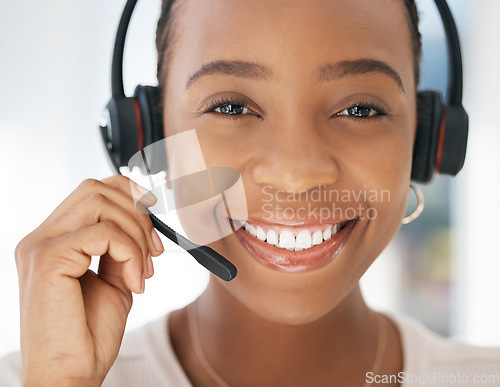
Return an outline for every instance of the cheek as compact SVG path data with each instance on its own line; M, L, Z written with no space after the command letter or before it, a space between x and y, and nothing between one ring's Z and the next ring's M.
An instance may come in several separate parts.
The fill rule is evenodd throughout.
M409 183L410 177L414 131L409 117L403 117L385 126L381 124L366 135L359 134L339 136L335 139L338 147L344 148L342 159L348 161L343 163L346 178L360 179L365 180L364 185L378 189L382 188L389 189L404 180Z
M358 186L367 190L366 204L372 209L366 214L368 219L367 226L361 247L370 253L364 266L365 271L373 261L382 251L392 239L399 229L405 212L409 191L411 173L413 142L413 131L397 131L386 139L382 138L363 147L363 156L360 156L360 164L352 164L351 172L352 176L357 176Z

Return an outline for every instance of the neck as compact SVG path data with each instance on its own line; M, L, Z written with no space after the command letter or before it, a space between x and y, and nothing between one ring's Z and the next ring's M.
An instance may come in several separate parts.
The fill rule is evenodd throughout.
M197 325L203 351L212 368L230 385L238 385L238 381L245 381L247 385L312 385L330 385L334 381L344 381L343 385L363 386L366 373L372 369L378 343L378 331L376 315L364 303L359 287L355 288L340 304L320 319L308 324L293 326L275 323L264 319L254 313L225 290L216 279L211 278L209 285L197 302ZM318 379L311 381L311 375ZM262 378L264 374L266 380L264 384Z

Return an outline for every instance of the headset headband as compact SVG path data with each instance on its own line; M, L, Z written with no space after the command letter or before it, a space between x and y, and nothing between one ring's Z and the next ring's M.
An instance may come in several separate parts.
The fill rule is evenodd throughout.
M115 97L125 97L123 81L123 59L126 35L132 14L138 0L127 0L125 7L120 20L117 32L113 51L111 76L112 96Z
M460 43L455 21L446 0L434 0L442 20L446 36L448 53L448 72L447 103L450 105L462 105L463 91L463 69ZM123 57L126 37L132 14L137 3L137 0L127 0L125 7L120 20L116 36L112 60L112 71L111 76L112 92L112 96L117 97L125 97L123 82Z
M448 79L447 104L452 105L462 105L463 91L463 69L461 49L457 28L449 7L446 0L435 0L435 3L441 16L446 36L448 53Z

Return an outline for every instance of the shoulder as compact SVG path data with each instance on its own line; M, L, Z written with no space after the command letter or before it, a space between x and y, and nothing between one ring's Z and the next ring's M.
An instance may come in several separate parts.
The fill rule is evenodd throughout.
M0 386L10 387L21 386L22 382L22 376L21 355L19 351L17 351L6 355L0 358Z
M500 386L500 348L494 347L485 347L468 344L455 338L446 338L431 331L418 321L402 315L390 314L389 317L394 321L400 333L403 348L404 364L404 375L407 381L413 381L420 385L431 385L458 384L467 385Z

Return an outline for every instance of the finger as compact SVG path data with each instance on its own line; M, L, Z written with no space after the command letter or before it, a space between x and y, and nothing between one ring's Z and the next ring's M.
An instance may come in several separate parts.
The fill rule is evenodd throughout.
M154 257L164 252L164 247L158 234L152 224L149 214L146 213L144 206L142 206L143 200L149 205L145 206L151 206L156 203L157 199L151 192L137 184L132 180L121 175L106 178L101 182L108 184L112 187L128 195L131 194L134 199L134 205L139 208L141 215L139 218L144 226L146 226L149 232L152 236L153 247L152 251L156 250L156 254L153 254ZM135 199L141 195L145 195L146 199ZM151 205L148 203L154 199Z
M69 207L74 205L90 193L95 192L101 192L102 189L105 193L111 188L123 194L126 198L126 200L131 202L135 208L134 198L139 198L140 204L147 207L154 205L156 203L157 199L151 192L140 186L130 179L121 175L114 175L101 181L93 179L87 179L83 181L63 203Z
M121 275L115 275L111 273L105 275L101 274L103 270L99 269L99 275L88 269L85 274L78 279L81 285L81 290L84 303L87 309L91 310L95 313L87 313L87 320L88 324L93 330L93 334L100 335L94 330L98 328L109 330L109 325L99 324L99 319L107 315L111 312L110 308L115 308L115 310L121 318L113 321L121 325L112 330L114 332L122 332L125 327L125 323L133 303L133 298L131 292L127 287ZM110 291L109 287L114 288L110 290L115 292L118 297L113 297L116 301L110 304L108 299L104 299L100 297L96 297L96 294L109 294L104 291ZM109 261L104 266L108 267L108 263L117 267L117 273L121 273L121 264L105 254L100 261L100 267L105 256ZM113 322L108 320L108 324Z
M90 265L90 256L102 256L107 253L114 261L121 263L121 270L114 270L113 275L123 276L123 281L127 288L137 293L143 293L144 286L143 261L142 252L137 244L114 223L110 221L104 221L94 225L85 227L57 238L47 240L42 243L47 253L42 269L50 270L54 273L75 278L81 277L87 270Z
M116 347L116 353L122 340L128 316L132 306L133 300L132 293L127 288L121 289L106 282L92 271L88 269L85 274L78 279L85 309L85 322L88 329L94 340L94 355L99 358L101 364L106 364L101 367L108 370L113 363L115 356L111 349ZM119 262L111 260L119 265Z
M117 192L121 192L128 199L128 205L130 206L130 210L137 218L146 231L147 236L151 236L150 240L150 249L153 256L158 256L164 252L164 247L159 237L152 224L150 217L145 211L145 207L154 205L156 203L157 199L151 192L140 186L130 179L121 175L117 175L104 179L101 183L105 186L113 187ZM143 199L134 200L139 196L137 195L143 195ZM145 191L148 194L144 194Z
M153 256L159 256L164 250L163 245L159 242L159 238L154 237L154 228L148 215L143 212L137 210L131 193L132 187L140 187L125 176L114 176L106 180L106 183L95 180L89 179L81 183L79 187L54 211L46 222L53 226L59 222L59 217L71 208L76 206L90 196L96 194L100 194L119 205L133 215L138 221L144 229L147 236L149 248ZM155 198L150 204L154 204Z
M127 195L132 196L132 198L136 207L143 212L146 212L145 209L153 205L157 202L157 198L152 192L138 184L131 179L122 175L115 175L102 180L102 184L103 183L112 187L122 192Z
M123 264L115 260L107 253L100 257L99 262L99 266L97 274L97 277L106 283L120 290L125 296L126 300L132 302L132 296L129 288L126 283L124 279L123 272Z
M100 193L93 194L77 205L61 215L45 235L46 238L54 238L62 235L66 233L75 231L80 228L88 226L104 221L112 221L124 232L132 239L136 242L141 249L143 256L143 261L144 268L149 269L148 264L148 258L153 244L151 235L147 234L148 230L144 226L140 224L137 218L132 214ZM147 279L151 276L147 269L145 273Z

